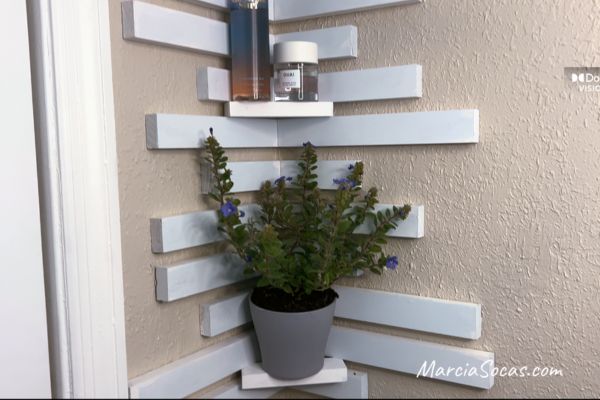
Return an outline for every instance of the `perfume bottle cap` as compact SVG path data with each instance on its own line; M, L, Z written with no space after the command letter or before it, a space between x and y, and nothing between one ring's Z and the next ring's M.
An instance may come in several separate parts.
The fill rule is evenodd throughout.
M303 63L318 64L318 45L312 42L298 41L288 41L274 44L274 56L273 60L275 64L294 63Z

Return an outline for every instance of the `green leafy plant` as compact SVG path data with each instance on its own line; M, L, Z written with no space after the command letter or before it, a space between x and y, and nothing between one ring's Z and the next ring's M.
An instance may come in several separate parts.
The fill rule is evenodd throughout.
M363 192L362 185L364 166L361 162L348 166L348 176L333 180L338 187L334 193L320 192L317 182L317 154L312 143L305 143L298 165L298 175L294 177L280 177L273 182L267 181L262 184L257 202L262 211L252 218L247 218L240 208L241 202L230 192L234 186L231 170L227 168L228 157L212 132L205 142L206 153L204 159L208 162L212 175L214 186L209 196L219 204L218 214L219 228L240 257L246 262L246 273L251 274L258 273L260 277L256 286L277 288L292 296L306 296L316 291L326 291L337 280L358 270L369 270L380 275L384 269L397 269L399 258L385 254L386 232L396 227L399 221L406 219L411 209L410 205L375 212L375 207L378 203L377 191L374 187ZM355 229L364 224L371 226L371 233L366 235L354 234Z

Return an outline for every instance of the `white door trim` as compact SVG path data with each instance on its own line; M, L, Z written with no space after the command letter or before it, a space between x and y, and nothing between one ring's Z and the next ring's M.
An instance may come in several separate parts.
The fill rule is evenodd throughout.
M28 6L33 78L44 251L50 342L53 396L62 398L127 397L127 383L119 203L108 0L82 0L74 1L30 0Z

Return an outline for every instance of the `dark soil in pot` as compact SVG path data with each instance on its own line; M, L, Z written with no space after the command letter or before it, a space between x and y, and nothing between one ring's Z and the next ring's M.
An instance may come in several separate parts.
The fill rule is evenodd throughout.
M253 303L260 307L271 311L292 313L314 311L326 307L338 298L338 294L332 289L328 289L324 291L315 291L307 295L302 292L294 295L287 293L283 290L271 287L254 288L251 299Z

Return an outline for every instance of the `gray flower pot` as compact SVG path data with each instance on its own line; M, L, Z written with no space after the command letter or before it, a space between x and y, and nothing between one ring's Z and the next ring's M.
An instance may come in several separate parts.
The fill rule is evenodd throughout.
M324 362L325 350L332 324L336 301L323 308L309 312L291 313L271 311L257 306L250 300L250 309L261 353L263 369L274 378L285 380L293 380L305 378L314 375L322 369Z

